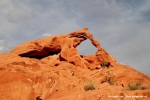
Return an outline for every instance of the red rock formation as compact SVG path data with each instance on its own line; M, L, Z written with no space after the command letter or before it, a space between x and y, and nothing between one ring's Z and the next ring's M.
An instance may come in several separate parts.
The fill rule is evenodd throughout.
M87 28L77 31L62 35L49 37L28 42L22 44L14 48L10 53L0 54L0 100L34 100L38 99L47 100L149 100L150 98L150 88L149 90L150 82L150 77L142 73L135 70L128 66L122 65L116 62L115 58L110 55L102 48L100 46L99 42L93 38L92 34L89 33ZM98 49L96 53L88 56L84 56L79 54L76 48L81 42L87 39L90 39L92 44ZM142 99L134 97L126 97L129 96L143 96ZM116 98L113 96L119 96Z

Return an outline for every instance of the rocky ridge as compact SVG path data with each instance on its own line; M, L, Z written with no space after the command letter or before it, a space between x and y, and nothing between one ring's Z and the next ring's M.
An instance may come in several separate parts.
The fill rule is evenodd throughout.
M93 38L92 34L88 32L88 28L84 28L84 29L73 32L66 34L39 39L23 43L16 47L9 53L0 54L0 99L3 100L142 100L150 100L150 77L134 69L129 66L123 65L118 63L115 58L110 55L101 47L99 42ZM86 56L79 54L76 48L80 43L88 38L97 49L97 53Z

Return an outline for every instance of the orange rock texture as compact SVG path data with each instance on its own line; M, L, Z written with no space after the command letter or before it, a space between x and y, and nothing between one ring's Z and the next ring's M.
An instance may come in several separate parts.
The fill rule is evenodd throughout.
M88 32L88 28L84 28L84 29L73 32L66 34L39 39L23 43L16 47L9 53L0 54L0 100L150 100L150 76L144 74L134 69L129 66L123 65L118 63L115 58L110 55L101 47L99 42L93 38L92 34ZM97 49L97 53L86 56L79 54L76 48L80 43L88 38Z

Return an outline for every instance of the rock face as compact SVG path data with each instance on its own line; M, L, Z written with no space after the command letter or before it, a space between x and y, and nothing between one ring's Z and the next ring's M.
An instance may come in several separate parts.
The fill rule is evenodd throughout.
M150 77L142 73L135 70L128 66L122 65L116 62L116 59L110 55L101 47L99 42L93 38L92 34L88 33L88 28L84 28L83 30L79 30L70 33L57 36L53 36L24 43L14 48L10 53L0 54L0 100L109 100L141 100L141 97L126 97L129 96L142 96L142 100L150 100L150 88L149 90L150 82ZM80 43L86 39L90 39L92 44L97 48L97 52L88 56L84 56L78 53L76 48ZM117 95L119 97L113 97Z
M111 58L106 51L100 47L100 43L96 40L93 38L92 34L89 33L87 28L82 29L84 30L80 30L73 32L72 33L59 36L54 36L42 39L40 39L24 43L18 46L11 51L11 53L14 53L18 55L18 56L25 57L40 59L42 59L48 56L57 55L59 55L58 59L61 61L62 60L66 61L75 65L75 66L79 66L84 68L95 69L100 63L101 62L107 59L108 61L115 62L115 60L112 56ZM85 59L79 55L77 50L76 47L83 41L87 39L87 38L91 40L91 42L98 50L96 54L92 56L92 60L91 62L91 57L89 58L90 60L88 60L88 57L85 58Z

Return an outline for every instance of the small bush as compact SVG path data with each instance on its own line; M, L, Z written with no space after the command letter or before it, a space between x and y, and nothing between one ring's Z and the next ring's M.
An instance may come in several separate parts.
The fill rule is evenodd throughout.
M112 77L105 76L105 82L107 82L111 85L114 85L116 81L113 75Z
M141 84L139 83L135 83L137 84L128 84L129 90L132 90L130 91L135 90L139 90L141 88Z
M90 84L84 86L84 90L86 91L90 90L94 90L95 89L94 85L90 83Z
M128 84L128 86L129 90L133 91L134 90L144 90L150 88L146 86L142 86L141 83L137 82L136 84Z
M116 82L116 80L113 74L114 73L111 73L108 71L105 76L103 81L102 82L102 83L106 82L110 84L110 85L114 85Z

